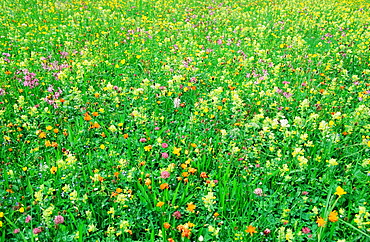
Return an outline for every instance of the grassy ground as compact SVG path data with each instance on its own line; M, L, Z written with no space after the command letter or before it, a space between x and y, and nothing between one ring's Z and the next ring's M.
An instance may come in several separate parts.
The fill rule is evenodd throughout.
M149 1L97 0L93 1L3 0L0 4L0 128L2 138L0 154L0 241L309 241L370 241L370 91L369 42L370 2L358 0L303 1L299 0L197 1L189 0Z

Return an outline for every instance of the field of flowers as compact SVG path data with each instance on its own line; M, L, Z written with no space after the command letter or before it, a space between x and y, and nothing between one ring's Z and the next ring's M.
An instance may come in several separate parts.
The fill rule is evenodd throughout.
M165 1L135 0L2 0L0 16L0 241L286 241L370 241L370 2L365 0L234 0L169 0Z

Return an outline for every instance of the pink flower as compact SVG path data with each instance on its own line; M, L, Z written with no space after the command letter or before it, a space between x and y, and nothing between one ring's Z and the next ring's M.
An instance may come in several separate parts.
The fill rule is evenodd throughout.
M302 227L302 232L305 234L307 234L311 232L311 231L308 227L304 227L303 229Z
M263 232L264 235L267 235L271 233L271 230L267 228L267 230L266 228Z
M257 188L254 190L254 194L259 195L257 196L262 196L263 191L262 190L261 188Z
M164 179L169 178L170 177L170 173L168 171L164 171L162 172L160 177Z
M181 215L180 211L175 211L173 214L173 215L176 219L180 219L182 215Z
M33 230L33 234L38 234L42 232L42 231L39 227L34 229Z
M160 129L160 127L156 127L153 129L158 130Z
M29 215L28 215L25 220L25 223L29 223L32 219L33 218Z
M14 229L13 233L16 234L20 232L20 229L18 228L16 229Z
M303 191L302 194L303 195L308 195L308 192L307 191Z
M168 153L164 152L162 154L161 152L162 158L166 158L165 159L169 157Z
M146 142L147 141L146 138L140 138L140 140L138 141L142 142Z
M55 217L54 222L55 225L64 223L64 217L60 215L59 215Z
M162 143L162 148L167 148L168 146L168 144L166 143Z

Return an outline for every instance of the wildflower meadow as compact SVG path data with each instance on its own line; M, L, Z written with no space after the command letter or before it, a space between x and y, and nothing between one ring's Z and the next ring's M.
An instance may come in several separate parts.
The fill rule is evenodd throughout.
M156 0L2 0L0 16L0 242L29 241L125 241L129 242L240 241L308 241L331 242L370 241L370 2L366 0Z

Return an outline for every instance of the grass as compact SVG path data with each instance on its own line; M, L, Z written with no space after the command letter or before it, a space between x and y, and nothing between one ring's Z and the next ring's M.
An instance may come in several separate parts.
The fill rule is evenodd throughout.
M143 0L71 1L3 0L1 4L0 23L0 129L2 137L0 153L0 241L309 241L367 241L370 237L369 195L370 169L370 99L369 34L370 4L366 1L303 1L299 0L201 1L185 0L155 1Z

